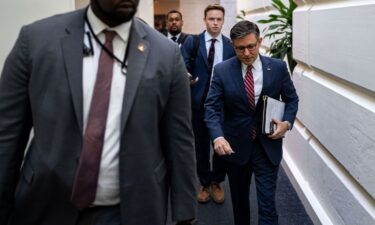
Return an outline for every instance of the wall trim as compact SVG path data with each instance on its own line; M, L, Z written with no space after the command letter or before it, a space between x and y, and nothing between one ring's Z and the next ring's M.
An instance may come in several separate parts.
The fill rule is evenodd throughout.
M307 213L310 217L314 224L315 225L334 225L327 214L310 187L308 182L303 178L302 174L289 155L287 150L284 146L283 159L281 163L284 170L297 193L301 201L305 208Z

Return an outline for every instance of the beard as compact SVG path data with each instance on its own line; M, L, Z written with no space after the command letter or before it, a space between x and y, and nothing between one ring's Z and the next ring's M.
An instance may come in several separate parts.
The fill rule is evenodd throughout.
M134 16L136 14L139 1L137 0L132 0L120 2L118 5L116 5L112 11L108 11L104 9L103 8L100 3L99 0L93 0L92 2L92 6L93 10L98 17L109 26L114 26L130 21Z
M169 32L171 35L175 36L179 34L180 32L181 34L181 30L177 29L176 30L170 29Z

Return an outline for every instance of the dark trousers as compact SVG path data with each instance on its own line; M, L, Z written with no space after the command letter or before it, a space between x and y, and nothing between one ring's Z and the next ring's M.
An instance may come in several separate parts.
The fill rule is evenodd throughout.
M203 112L195 113L193 111L193 128L195 139L195 144L197 164L197 172L200 182L202 186L208 186L212 182L216 182L220 183L224 181L225 177L225 170L223 161L215 154L213 155L212 162L212 171L211 166L210 160L211 156L210 154L212 142L211 142L208 129L204 121L204 117Z
M258 225L278 225L278 217L275 205L275 195L278 170L279 166L276 166L271 163L258 139L255 140L254 149L251 149L252 153L249 161L244 165L239 165L228 162L226 162L226 167L230 186L235 224L236 225L250 225L250 203L249 199L250 191L250 186L252 173L254 172L257 195L259 219L258 221Z
M121 218L120 209L119 205L115 206L102 206L94 207L86 209L81 212L80 213L76 225L121 225Z

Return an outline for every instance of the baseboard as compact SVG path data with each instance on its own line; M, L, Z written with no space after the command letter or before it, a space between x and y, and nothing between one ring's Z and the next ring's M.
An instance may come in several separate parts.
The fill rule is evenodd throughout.
M334 225L327 214L315 195L311 189L307 181L305 180L290 156L289 155L287 149L284 148L283 160L282 160L281 164L284 170L297 193L297 194L301 201L304 206L307 213L310 217L314 225Z

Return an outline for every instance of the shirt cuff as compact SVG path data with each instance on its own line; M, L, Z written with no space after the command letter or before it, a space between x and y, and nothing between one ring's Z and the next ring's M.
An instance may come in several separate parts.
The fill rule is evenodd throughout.
M220 136L216 138L212 141L215 143L218 139L224 139L224 137Z

